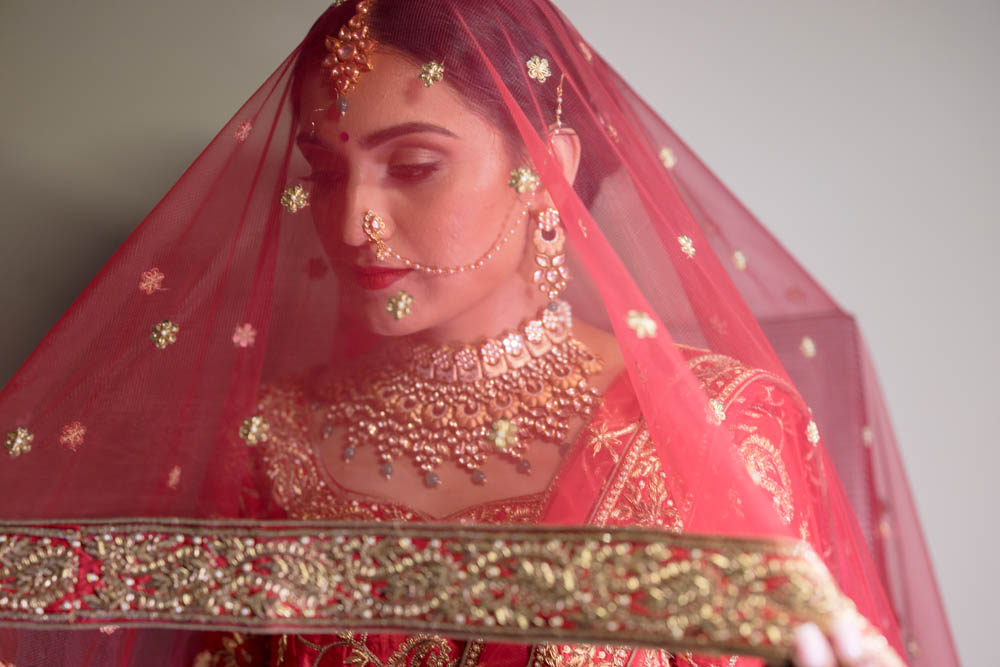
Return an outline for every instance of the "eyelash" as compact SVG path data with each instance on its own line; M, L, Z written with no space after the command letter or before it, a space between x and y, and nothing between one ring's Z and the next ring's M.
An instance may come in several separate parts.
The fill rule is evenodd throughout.
M398 180L413 183L427 179L440 169L440 163L435 163L394 165L388 168L389 175ZM338 180L343 176L339 172L327 170L313 172L303 180L313 182L321 182L330 183Z
M388 171L390 176L402 181L413 182L418 182L427 179L439 169L440 163L435 162L433 163L396 165L389 167Z

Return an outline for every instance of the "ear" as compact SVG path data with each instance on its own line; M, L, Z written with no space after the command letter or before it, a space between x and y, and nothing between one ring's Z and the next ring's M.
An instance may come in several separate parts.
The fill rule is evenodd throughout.
M574 182L579 168L581 157L581 141L576 131L566 126L557 129L553 124L549 129L549 145L551 151L561 165L565 179L572 186Z

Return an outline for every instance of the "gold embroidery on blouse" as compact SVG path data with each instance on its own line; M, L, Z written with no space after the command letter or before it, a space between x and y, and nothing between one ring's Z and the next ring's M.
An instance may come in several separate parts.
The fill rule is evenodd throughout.
M759 432L759 428L754 422L758 420L778 420L779 432L783 432L783 423L766 409L770 407L779 408L783 405L773 394L780 379L762 370L746 367L734 358L716 354L696 355L687 362L708 395L715 414L725 419L729 410L735 405L743 405L742 392L754 383L769 380L775 384L762 385L765 395L760 406L745 406L736 418L727 423L737 442L737 450L754 482L770 495L781 519L788 525L795 517L790 477L782 457L781 444L773 442Z
M311 641L300 635L295 639L308 648L317 652L311 664L319 664L327 652L339 647L345 647L351 651L344 656L344 664L359 667L458 667L458 663L452 658L454 646L446 639L437 635L419 634L407 637L386 661L380 660L375 652L367 646L368 633L341 632L337 634L337 641L320 644Z
M623 647L583 645L561 645L545 644L536 647L533 665L539 667L625 667L634 653L633 649Z
M636 424L628 431L637 433L624 446L606 448L616 466L603 492L589 523L593 525L609 525L664 526L674 530L682 530L683 524L680 511L668 492L666 475L649 433L645 426Z
M752 434L739 443L738 450L754 482L769 493L782 521L788 525L794 517L794 511L790 489L791 482L781 455L780 447L775 446L769 439L757 434Z
M588 442L591 456L597 456L602 450L606 450L616 463L618 460L618 446L622 437L634 433L639 427L639 422L628 425L620 429L609 429L607 421L602 420L599 425L592 424L587 427L588 431L592 434Z
M465 649L459 663L459 667L474 667L479 664L479 658L486 644L481 640L474 640L466 643Z

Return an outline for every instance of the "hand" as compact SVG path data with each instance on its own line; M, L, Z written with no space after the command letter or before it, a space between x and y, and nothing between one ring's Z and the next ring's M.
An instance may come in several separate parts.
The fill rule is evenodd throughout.
M796 645L794 664L798 667L878 667L887 664L876 656L865 654L862 638L862 627L855 617L845 614L836 617L829 636L823 634L817 625L810 623L799 626L795 629Z

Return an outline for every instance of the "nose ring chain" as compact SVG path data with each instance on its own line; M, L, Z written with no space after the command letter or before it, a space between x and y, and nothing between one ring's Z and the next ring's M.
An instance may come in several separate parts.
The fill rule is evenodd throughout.
M523 210L506 230L501 232L494 244L476 261L459 266L445 267L438 267L415 262L401 255L386 244L383 238L386 228L385 221L376 213L370 209L366 212L362 228L369 241L374 247L377 259L381 261L392 257L407 267L426 273L436 275L461 273L478 269L493 258L498 252L510 239L528 216L529 207L527 204Z

